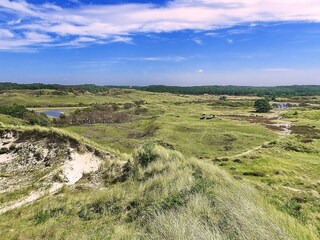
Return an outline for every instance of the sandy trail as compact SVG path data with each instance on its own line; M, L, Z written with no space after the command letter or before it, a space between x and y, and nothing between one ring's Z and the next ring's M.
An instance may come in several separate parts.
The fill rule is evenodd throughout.
M26 197L13 202L12 202L6 206L1 209L0 210L0 214L3 214L11 210L21 207L25 205L33 202L49 194L52 194L56 192L60 189L62 188L63 184L61 183L54 183L50 189L46 191L38 191L30 193L30 195Z
M288 122L282 120L282 117L278 115L276 115L272 116L278 119L273 123L268 125L277 127L281 128L281 131L279 132L278 133L280 137L280 138L284 138L291 134L292 131L290 129L292 126L292 124ZM248 150L239 154L234 155L229 157L233 158L237 158L245 156L262 149L262 146L268 144L268 142L265 142L264 144Z
M278 127L279 127L283 130L278 134L282 137L285 137L291 134L292 131L290 129L292 126L292 124L288 122L284 121L283 121L281 116L279 116L277 121L273 124L271 125Z
M256 147L252 149L246 151L242 153L232 156L232 158L237 158L251 154L251 153L259 150L263 147L261 146L257 146L259 147Z

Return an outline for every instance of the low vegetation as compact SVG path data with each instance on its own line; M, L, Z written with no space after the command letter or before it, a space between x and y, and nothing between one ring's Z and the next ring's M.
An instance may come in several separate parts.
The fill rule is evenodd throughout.
M33 239L39 236L56 239L73 239L77 238L98 239L108 238L115 239L253 239L317 239L311 230L299 223L294 218L284 214L277 210L264 200L256 191L246 184L237 182L231 178L228 174L211 164L194 159L187 158L178 152L147 144L142 146L132 162L132 166L128 177L115 182L107 181L104 189L100 190L77 188L73 189L66 187L58 194L47 197L30 206L22 208L1 216L0 232L7 239L16 238ZM12 214L21 216L13 219ZM105 168L111 170L106 164Z
M36 89L23 91L15 90L5 91L0 95L2 108L10 109L14 102L28 106L16 108L28 112L50 109L65 109L65 115L50 121L51 127L30 126L31 122L17 111L0 113L0 128L24 132L26 138L36 132L41 133L41 138L70 138L87 145L92 149L111 152L119 157L119 161L106 161L101 165L97 174L84 176L75 186L66 186L54 195L49 195L32 204L12 211L0 216L0 234L6 239L34 239L39 237L46 239L240 239L318 239L320 235L319 215L320 211L319 164L320 132L319 97L297 96L288 98L281 94L272 100L270 95L270 104L288 104L286 109L269 109L266 113L254 112L254 103L262 97L250 96L230 96L225 92L214 95L184 95L143 91L131 89L105 89L98 92L75 89ZM32 191L32 187L0 196L0 204L10 199L18 199ZM6 156L9 148L0 149L0 156ZM63 182L58 173L53 178L58 182ZM7 178L6 172L0 172L0 177Z
M268 100L266 99L260 99L256 100L254 104L254 108L256 109L256 112L261 113L265 113L269 112L272 108Z
M50 121L48 117L44 114L42 114L42 113L38 115L33 111L28 110L25 106L21 105L14 104L11 106L0 106L0 114L8 115L13 117L22 119L26 121L31 125L35 125L48 126L50 125Z

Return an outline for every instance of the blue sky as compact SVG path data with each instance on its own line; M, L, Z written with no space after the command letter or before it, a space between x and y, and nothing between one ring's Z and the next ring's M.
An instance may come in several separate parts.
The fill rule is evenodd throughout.
M269 85L320 84L320 2L316 0L279 1L275 0L175 0L170 1L160 0L125 0L121 1L107 0L92 1L86 0L58 0L54 1L42 0L16 1L0 0L0 81L10 81L22 83L38 82L68 84L93 83L101 85L145 85L156 84L179 85Z

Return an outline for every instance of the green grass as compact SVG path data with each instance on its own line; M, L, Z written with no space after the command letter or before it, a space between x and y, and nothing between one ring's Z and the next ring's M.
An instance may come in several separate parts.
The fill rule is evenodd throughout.
M251 187L245 184L234 181L228 174L209 163L185 157L176 151L170 151L157 146L156 151L158 158L146 167L138 167L128 180L122 183L108 185L104 190L81 190L65 188L60 194L45 198L36 203L0 216L0 235L6 239L32 239L40 237L47 239L257 239L317 239L311 229L297 222L294 218L279 211L269 204Z
M220 156L226 156L238 154L248 149L248 145L255 144L251 147L262 145L264 142L273 140L276 136L274 132L258 124L253 124L231 120L223 116L231 113L242 112L239 109L235 110L231 108L216 109L210 105L202 104L184 104L177 106L160 103L147 104L149 111L146 116L137 116L133 121L119 124L101 124L82 126L71 126L64 129L74 132L101 144L110 146L122 152L132 153L134 148L145 140L151 140L160 144L169 145L185 154L201 158L214 158ZM154 134L139 138L131 138L130 135L144 131L152 126L158 128ZM203 113L208 114L215 114L217 117L211 120L200 120L199 118ZM250 115L250 109L242 109L246 114Z
M90 191L65 188L62 194L50 198L50 204L45 199L33 205L1 217L0 231L10 238L26 237L31 239L41 235L45 238L88 239L142 239L256 239L258 235L262 239L285 239L286 234L292 239L317 239L320 235L320 208L318 195L320 191L319 176L320 169L319 140L315 139L307 144L304 140L310 136L300 135L292 135L281 139L278 134L260 123L250 123L244 120L233 120L227 115L238 115L247 116L254 114L248 104L256 99L251 97L228 97L229 102L243 102L243 104L220 104L214 96L193 96L153 93L131 90L122 90L105 95L96 95L88 94L60 96L46 95L37 97L31 92L11 91L0 95L1 104L23 103L29 106L61 108L72 105L69 111L83 104L102 103L116 103L121 104L138 100L145 100L148 111L145 115L134 116L133 120L125 123L70 126L57 129L38 128L41 132L53 131L62 136L68 136L97 148L114 152L127 160L141 144L150 141L166 148L158 147L160 159L146 168L139 168L138 173L126 182L108 186L102 191ZM264 116L282 115L284 120L299 126L309 126L319 130L320 110L308 107L285 110L278 110ZM0 115L0 122L11 124L17 120ZM202 114L210 115L214 114L216 118L209 120L199 120ZM263 145L265 146L241 157L234 156ZM12 129L31 130L28 126L11 126ZM194 171L200 171L202 180L196 179ZM150 128L157 129L149 134L145 134ZM294 101L289 99L281 99L285 102ZM14 125L22 125L26 123L20 122ZM20 219L10 219L17 215ZM261 232L253 231L260 228ZM187 216L192 216L189 221ZM218 160L224 157L224 161Z
M61 96L57 95L52 95L50 90L46 90L47 95L37 95L37 91L27 90L20 91L18 90L5 92L0 94L1 104L4 105L11 105L14 103L21 104L31 108L64 107L74 107L93 104L96 103L102 104L105 103L123 103L147 99L151 103L159 101L159 94L161 97L161 94L151 93L141 91L133 90L125 90L111 91L110 93L100 94L95 95L90 93L80 94L69 93L66 95ZM180 101L187 100L189 97L180 97L176 95L170 94L170 101Z
M27 123L23 120L18 118L16 118L6 115L0 114L0 122L4 124L11 125L22 125Z

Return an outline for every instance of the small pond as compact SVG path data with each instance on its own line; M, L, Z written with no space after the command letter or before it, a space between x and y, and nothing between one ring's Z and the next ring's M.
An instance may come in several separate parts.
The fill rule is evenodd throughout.
M52 109L52 110L39 111L35 112L38 114L43 113L45 113L48 117L59 118L60 114L64 113L64 111L63 110Z

